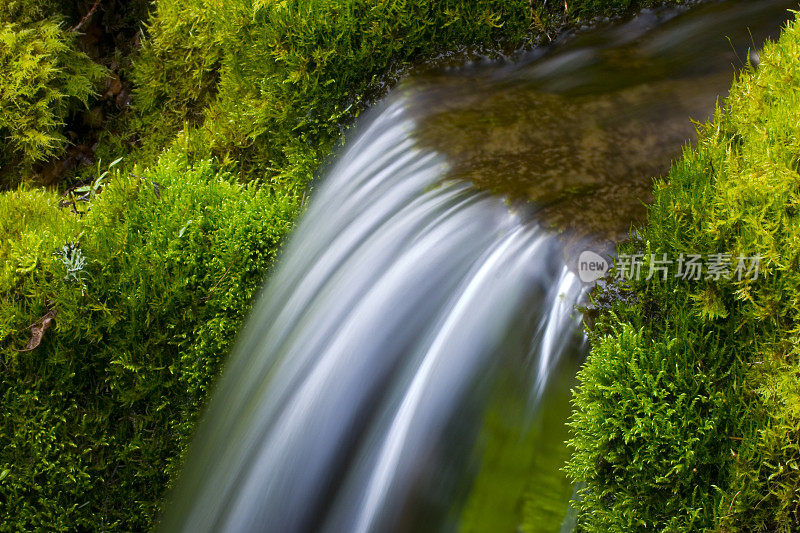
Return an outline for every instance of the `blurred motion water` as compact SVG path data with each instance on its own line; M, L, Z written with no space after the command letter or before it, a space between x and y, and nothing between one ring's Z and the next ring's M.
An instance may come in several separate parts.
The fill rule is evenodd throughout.
M397 531L517 531L523 519L537 531L569 530L568 502L572 489L559 470L564 460L570 387L586 349L575 308L587 292L568 259L570 246L616 240L637 219L653 181L693 133L688 117L705 118L731 82L735 57L747 57L753 45L778 29L790 1L739 1L682 10L649 11L628 22L589 32L546 50L534 50L513 63L496 63L422 75L408 81L360 121L357 132L322 181L254 310L216 390L162 524L162 531L376 532Z

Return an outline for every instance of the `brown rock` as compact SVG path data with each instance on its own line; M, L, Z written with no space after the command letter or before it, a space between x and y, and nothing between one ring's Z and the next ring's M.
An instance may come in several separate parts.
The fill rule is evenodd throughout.
M123 88L116 97L116 103L119 108L123 109L129 106L131 102L131 96L130 92L127 88Z
M122 89L122 83L118 76L112 74L106 81L105 91L103 97L108 99L116 97Z
M101 106L96 106L91 109L83 113L83 121L85 125L91 128L98 128L102 125L103 121L103 112Z

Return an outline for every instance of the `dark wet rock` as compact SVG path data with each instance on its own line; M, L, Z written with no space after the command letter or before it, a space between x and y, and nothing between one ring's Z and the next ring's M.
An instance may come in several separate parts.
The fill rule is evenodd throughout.
M52 160L43 165L38 173L38 180L45 185L53 185L61 181L66 174L74 170L80 166L94 164L94 150L95 146L91 146L84 144L79 144L68 149L64 157Z
M92 128L98 128L102 125L104 116L102 106L96 106L83 113L83 122L87 127Z
M120 79L116 74L112 74L106 81L105 88L103 95L104 98L111 99L115 98L119 94L123 87L122 81Z
M116 96L115 100L116 104L120 109L124 109L130 105L132 97L131 96L131 92L129 88L123 87L120 91Z

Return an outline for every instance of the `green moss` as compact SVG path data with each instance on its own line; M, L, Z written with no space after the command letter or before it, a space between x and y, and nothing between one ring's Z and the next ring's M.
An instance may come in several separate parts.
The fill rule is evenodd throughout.
M21 174L30 174L32 165L61 154L68 142L61 129L68 116L87 103L97 83L105 75L105 70L75 48L72 35L62 30L55 21L43 21L24 26L6 22L0 26L0 110L0 178L7 184L18 181Z
M141 134L147 153L153 154L179 130L196 127L204 150L198 157L213 155L219 160L236 160L246 177L267 175L276 182L304 185L338 139L343 126L392 83L388 73L401 73L415 62L447 51L485 47L513 49L525 45L542 32L566 21L575 22L601 12L617 12L631 6L629 1L582 0L570 3L567 13L559 2L478 0L418 1L378 0L258 2L235 0L214 1L212 10L207 0L161 0L149 25L149 37L136 64L138 118L131 126Z
M296 213L297 198L262 188L231 185L225 171L215 171L208 161L191 166L183 156L168 154L152 169L135 178L115 175L82 218L57 207L59 197L39 190L22 190L0 196L0 234L4 239L0 292L0 346L4 369L0 383L4 408L0 416L0 513L5 531L98 529L141 530L152 525L160 498L194 425L195 417L258 287ZM54 254L66 240L75 243L86 262L77 279L66 279L66 265ZM21 351L32 336L29 327L52 309L57 312L55 325L46 330L41 346L32 351Z
M57 0L8 0L0 4L0 21L5 22L12 22L20 24L28 24L33 22L37 22L59 15L61 10L61 2Z
M203 111L216 93L219 65L222 53L214 30L217 13L201 0L191 0L186 2L166 1L158 2L146 31L150 36L137 59L133 73L137 88L136 103L144 115L152 113L167 114L171 120L179 125L185 120L192 124L201 124L203 120Z
M800 104L800 22L795 21L785 29L779 42L765 45L759 68L740 75L724 105L701 130L696 149L687 149L655 191L655 199L639 237L620 247L621 253L667 254L676 261L680 254L725 254L761 257L759 279L649 279L611 285L609 291L629 291L602 314L592 332L592 352L581 374L572 423L574 454L568 469L574 480L586 484L579 505L582 531L637 529L672 531L695 530L795 530L798 526L799 430L797 381L800 241L799 194L800 128L795 116Z

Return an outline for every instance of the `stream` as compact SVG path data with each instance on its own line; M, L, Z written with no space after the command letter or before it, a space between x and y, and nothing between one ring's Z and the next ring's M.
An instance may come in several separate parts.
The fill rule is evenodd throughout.
M758 62L758 50L766 38L776 37L794 2L741 0L644 11L629 19L562 36L548 47L517 53L510 59L428 68L411 76L362 117L314 190L312 199L257 302L210 403L161 525L162 531L213 532L571 531L574 522L568 503L575 491L561 470L566 460L571 389L588 350L576 306L584 302L592 283L582 281L576 257L588 249L607 259L634 225L643 222L653 182L697 135L694 120L704 122L727 91L738 69Z

